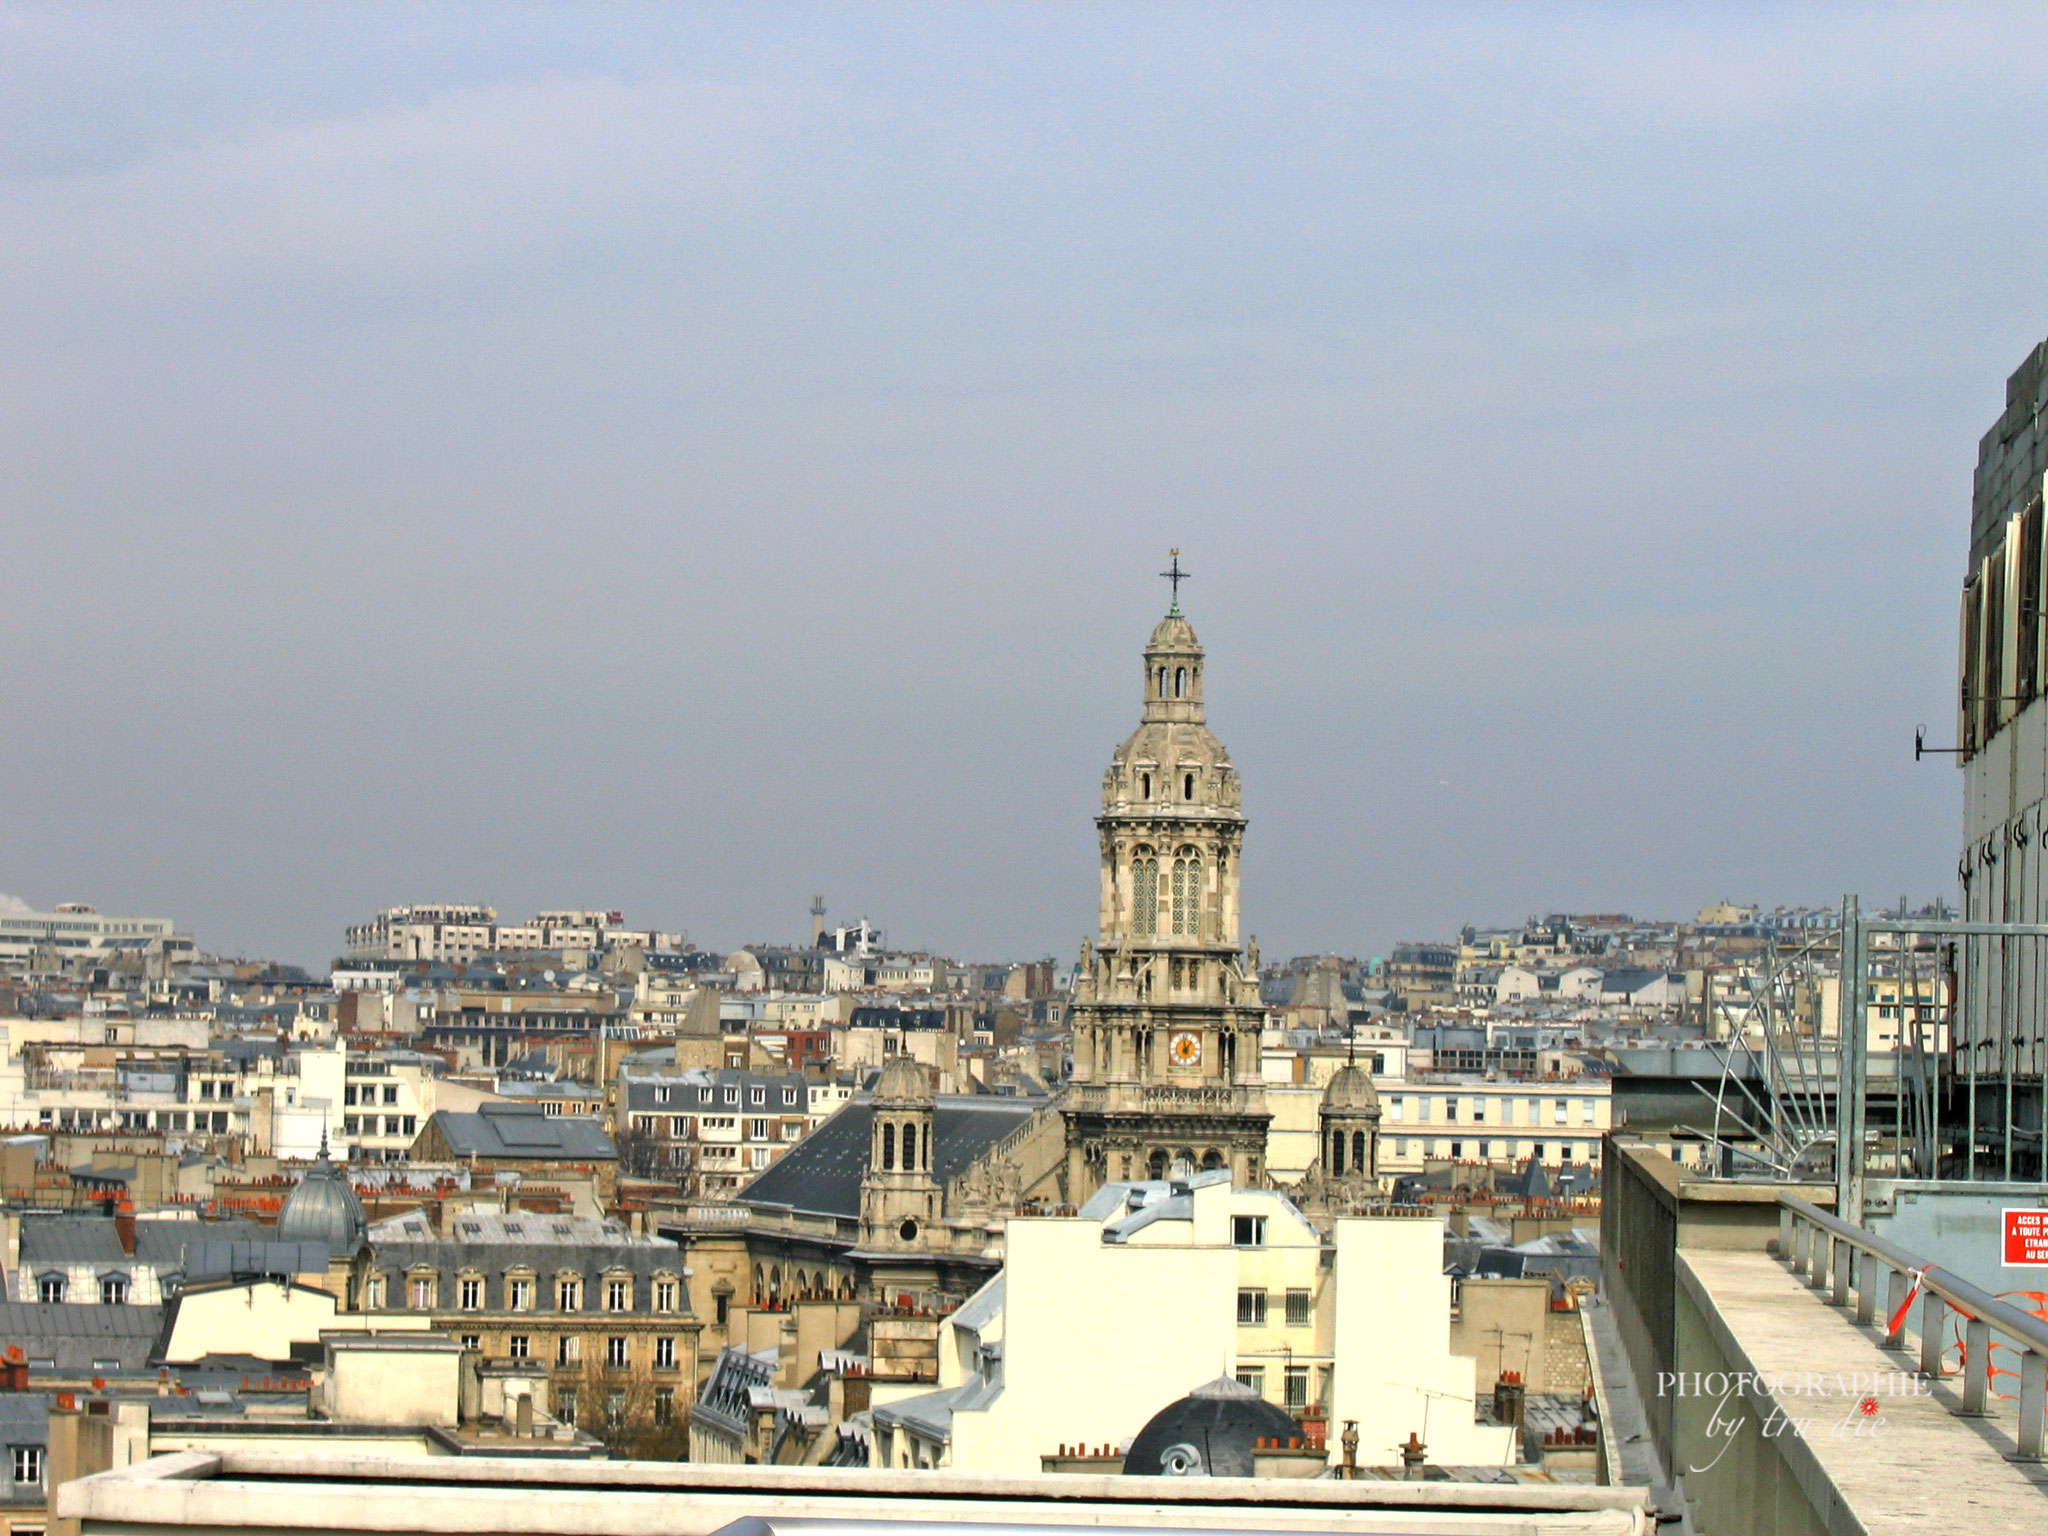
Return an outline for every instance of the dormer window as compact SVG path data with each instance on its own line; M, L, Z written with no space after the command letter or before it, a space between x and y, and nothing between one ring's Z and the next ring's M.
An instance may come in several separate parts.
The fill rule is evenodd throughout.
M1149 800L1152 794L1151 775L1147 772L1140 775L1140 799Z
M1185 800L1192 801L1195 797L1195 777L1193 773L1186 773L1184 777L1183 791Z

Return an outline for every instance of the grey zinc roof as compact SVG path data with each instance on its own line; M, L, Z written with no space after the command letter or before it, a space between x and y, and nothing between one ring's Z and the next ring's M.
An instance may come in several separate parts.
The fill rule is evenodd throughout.
M600 1286L606 1271L625 1270L634 1276L632 1316L654 1313L653 1277L666 1274L680 1280L684 1272L680 1246L668 1239L627 1233L614 1224L595 1218L528 1212L461 1212L453 1217L453 1236L441 1237L422 1214L414 1212L377 1222L367 1232L375 1266L401 1276L423 1268L437 1274L443 1306L449 1305L462 1272L471 1271L483 1278L483 1308L493 1310L507 1308L506 1277L514 1270L527 1270L536 1281L535 1311L554 1311L556 1276L566 1269L580 1273L584 1278L583 1312L596 1311L601 1304ZM678 1283L674 1317L688 1317L688 1288Z
M547 1116L537 1106L522 1104L483 1105L474 1113L437 1112L434 1118L455 1157L494 1157L520 1159L616 1160L616 1148L593 1116Z
M905 1425L932 1438L950 1440L954 1412L985 1409L1002 1395L1003 1387L1000 1381L990 1382L975 1374L959 1386L897 1400L872 1410L873 1419L880 1423Z
M979 1333L1003 1310L1005 1293L1005 1274L999 1272L953 1313L951 1320L957 1329Z
M0 1345L18 1346L31 1361L52 1361L57 1372L72 1376L147 1371L165 1311L160 1306L0 1303Z
M857 1217L860 1210L860 1185L868 1164L872 1123L872 1103L856 1096L744 1188L742 1200L781 1205L817 1213ZM964 1172L979 1154L1023 1123L1036 1107L1029 1100L943 1096L936 1100L933 1125L935 1179L942 1185Z
M118 1267L125 1264L141 1264L164 1272L182 1267L187 1244L210 1240L260 1240L268 1236L271 1228L243 1218L215 1221L146 1218L136 1221L136 1251L132 1256L123 1250L113 1217L66 1214L56 1215L30 1214L21 1222L20 1266L28 1270L42 1264L83 1264Z

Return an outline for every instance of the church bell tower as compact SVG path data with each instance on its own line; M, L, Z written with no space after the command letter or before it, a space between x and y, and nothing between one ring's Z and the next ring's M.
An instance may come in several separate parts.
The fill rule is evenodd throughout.
M1266 1113L1258 1053L1264 1010L1259 997L1256 944L1247 953L1240 941L1239 862L1245 828L1239 780L1227 752L1204 721L1204 650L1176 598L1182 572L1176 553L1169 572L1175 598L1144 646L1141 721L1115 753L1103 781L1103 810L1097 819L1100 859L1099 937L1084 945L1072 1017L1074 1079L1062 1102L1067 1141L1066 1198L1079 1202L1109 1180L1159 1178L1224 1167L1240 1185L1266 1183Z

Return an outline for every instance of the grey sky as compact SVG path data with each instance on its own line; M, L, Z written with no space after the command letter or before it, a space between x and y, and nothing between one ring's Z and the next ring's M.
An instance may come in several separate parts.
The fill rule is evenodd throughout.
M2046 39L2029 11L1444 8L97 8L0 8L1 890L176 917L210 947L320 961L351 919L406 899L615 907L717 944L800 934L810 893L959 957L1069 952L1094 921L1094 812L1108 752L1136 721L1137 647L1162 608L1169 545L1197 572L1185 603L1209 650L1211 718L1247 785L1246 908L1268 954L1353 950L1556 906L1680 914L1719 896L1809 900L1951 889L1960 784L1945 763L1912 764L1912 726L1948 744L1955 610L1975 449L2011 369L2048 328Z

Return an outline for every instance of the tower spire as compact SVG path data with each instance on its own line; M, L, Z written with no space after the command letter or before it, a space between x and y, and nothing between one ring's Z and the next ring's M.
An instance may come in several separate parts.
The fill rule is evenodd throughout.
M1170 568L1160 573L1163 578L1169 580L1171 588L1171 601L1168 616L1179 616L1181 611L1178 604L1178 585L1183 580L1191 578L1191 574L1181 569L1178 560L1179 548L1172 548L1170 552Z

